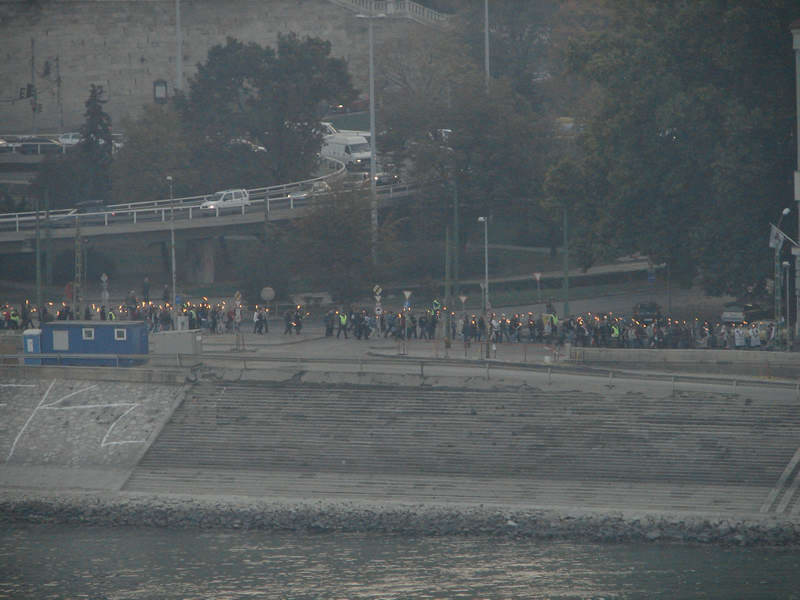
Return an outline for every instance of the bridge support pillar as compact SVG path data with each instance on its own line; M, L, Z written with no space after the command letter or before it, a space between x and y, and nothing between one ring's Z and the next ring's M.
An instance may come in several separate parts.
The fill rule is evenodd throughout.
M215 238L204 239L198 242L197 278L198 283L214 283L215 279L215 250L216 252Z

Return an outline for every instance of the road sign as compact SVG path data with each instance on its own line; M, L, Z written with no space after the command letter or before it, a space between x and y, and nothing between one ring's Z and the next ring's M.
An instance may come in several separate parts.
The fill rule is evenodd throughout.
M534 276L537 282L539 282L541 279L542 273L540 272L536 272L535 271Z
M404 290L403 293L407 301L409 299L412 294L412 291L410 290Z
M269 287L264 287L261 291L260 296L264 301L269 302L275 298L275 292L273 288Z

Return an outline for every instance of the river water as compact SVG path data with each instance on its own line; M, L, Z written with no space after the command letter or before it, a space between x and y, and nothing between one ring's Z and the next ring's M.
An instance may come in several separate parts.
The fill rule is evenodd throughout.
M400 537L366 534L304 534L245 531L169 530L145 528L111 528L16 524L0 529L0 599L191 599L332 598L336 599L621 598L800 598L800 549L789 550L643 544L616 544L447 537Z

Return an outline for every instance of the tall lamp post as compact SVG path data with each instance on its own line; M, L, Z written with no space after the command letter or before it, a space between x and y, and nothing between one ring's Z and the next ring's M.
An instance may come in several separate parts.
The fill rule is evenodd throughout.
M800 20L797 20L792 23L791 28L793 39L793 46L795 57L795 78L796 100L796 124L795 137L797 144L797 165L794 175L794 200L800 204ZM800 319L796 317L800 314L800 268L798 268L799 257L796 248L791 251L795 256L795 284L796 306L795 335L796 340L800 339ZM800 237L800 205L798 205L798 237Z
M481 216L476 219L484 224L484 273L483 308L483 313L486 314L489 307L489 293L488 260L488 218L484 216Z
M784 279L786 288L786 303L785 326L787 346L791 347L791 340L793 331L790 325L790 286L789 275L790 261L783 261L782 263Z
M171 252L172 298L172 308L174 313L176 307L176 267L175 244L174 213L173 184L173 179L171 175L167 175L166 179L169 185L170 203L170 230Z
M775 236L771 240L771 245L774 245L775 254L774 273L774 314L776 322L780 328L781 314L781 306L782 302L781 287L782 279L780 255L784 241L783 235L780 229L783 220L790 212L790 208L784 208L781 213L776 228Z
M374 73L374 43L373 22L374 18L383 18L386 14L379 13L375 14L356 14L357 18L368 19L369 65L369 101L370 123L370 206L371 228L371 255L373 264L377 264L378 258L378 209L376 187L376 151L375 112Z
M485 85L487 93L488 93L490 86L490 55L489 32L489 0L484 0L484 39Z

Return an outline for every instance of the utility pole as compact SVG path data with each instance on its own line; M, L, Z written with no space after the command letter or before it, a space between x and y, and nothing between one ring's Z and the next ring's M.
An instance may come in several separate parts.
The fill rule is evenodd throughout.
M453 243L452 276L454 297L460 294L459 277L459 255L460 251L459 230L459 200L457 184L454 180L453 191L454 210L453 217Z
M176 91L182 90L183 85L183 45L181 25L180 0L175 0L176 16L176 79L174 87Z
M80 226L80 218L76 214L75 242L74 246L75 260L74 274L73 293L73 313L78 321L80 318L80 306L82 298L81 285L83 278L83 257L82 240Z
M445 348L449 348L451 342L450 338L451 324L450 312L451 292L451 258L450 247L451 243L450 234L450 226L446 224L445 237L445 290L444 307L446 311L445 327L446 329L444 338L445 342Z
M42 305L42 283L41 260L41 246L40 223L40 196L37 192L36 197L35 208L36 212L35 225L36 249L36 298L37 314L39 315L39 319L41 322Z
M38 103L38 95L35 76L35 39L31 37L31 56L30 69L31 73L30 78L33 93L31 102L32 110L32 132L37 133L36 115Z
M796 20L792 25L793 45L795 57L795 78L796 100L796 126L795 135L797 146L797 167L794 173L794 198L797 203L798 215L798 239L800 242L800 20ZM800 256L795 253L797 249L793 249L793 254L795 254L795 285L796 307L795 330L795 340L800 340Z
M60 74L60 57L56 56L55 60L56 74L57 98L57 102L59 110L59 119L60 131L64 131L64 117L62 97L62 82Z
M49 188L45 187L45 216L46 226L45 249L45 281L46 285L52 285L52 241L50 215L50 199Z
M490 88L490 56L489 33L489 4L488 0L484 0L484 18L485 24L484 31L485 77L486 92L488 93Z
M567 319L569 315L569 252L568 229L568 214L567 207L563 205L563 292L564 296L563 305L563 319Z
M368 22L369 50L369 90L370 102L369 106L370 116L370 147L371 151L370 162L370 199L371 221L371 238L372 260L373 265L377 265L378 259L378 211L376 181L376 154L377 150L376 141L375 123L374 70L374 42L373 25L374 15L369 17Z

